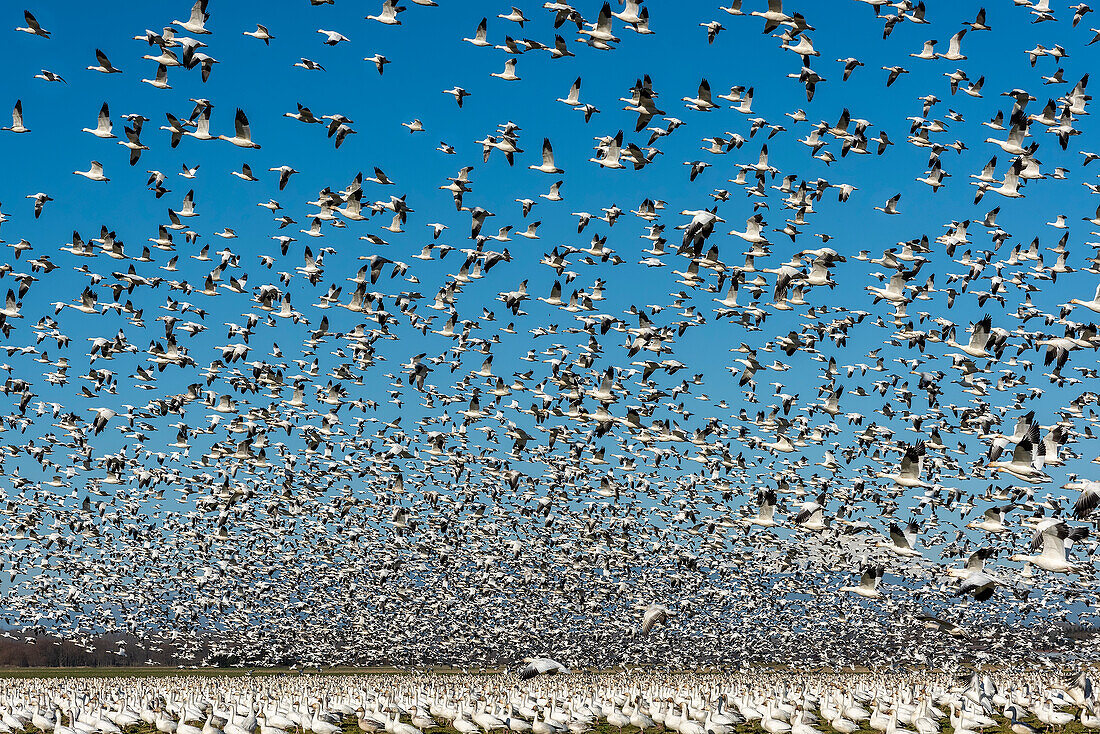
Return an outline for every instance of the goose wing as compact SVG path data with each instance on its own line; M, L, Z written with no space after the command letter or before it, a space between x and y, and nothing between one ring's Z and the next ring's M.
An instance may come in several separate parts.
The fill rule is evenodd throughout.
M235 133L237 138L249 141L251 140L250 128L248 120L242 109L237 108L234 122L235 124Z

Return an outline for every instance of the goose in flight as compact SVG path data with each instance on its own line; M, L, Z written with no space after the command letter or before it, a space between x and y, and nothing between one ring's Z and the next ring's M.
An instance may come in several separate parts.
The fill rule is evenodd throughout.
M321 29L317 29L317 33L324 34L326 38L323 43L330 46L335 46L342 42L347 42L351 41L347 37L336 31Z
M567 674L571 671L560 663L550 658L543 657L524 658L525 665L520 669L518 673L521 680L529 680L538 676L543 675Z
M505 81L519 81L521 78L517 76L515 72L517 59L513 57L506 61L504 71L499 73L495 72L491 73L490 76L500 78Z
M763 33L769 33L774 30L782 23L786 23L792 21L792 17L785 14L782 8L782 0L768 0L768 9L765 11L752 11L750 15L763 18L765 22Z
M383 75L385 64L393 63L388 58L381 54L376 54L371 57L365 57L363 61L369 61L374 63L380 76Z
M875 599L882 597L882 592L880 588L881 581L884 574L884 567L880 566L868 566L862 573L859 584L855 586L844 586L840 587L839 591L853 593L865 598Z
M837 63L844 63L844 71L842 77L842 81L847 81L856 68L866 65L858 59L850 56L849 58L837 59Z
M956 61L968 59L967 56L961 53L961 40L968 30L964 28L953 35L949 41L949 49L947 53L937 53L936 57L947 60Z
M920 615L914 618L923 624L926 628L935 630L957 637L967 637L969 634L965 628L953 622L935 616L927 615ZM895 731L901 731L895 725Z
M378 15L367 15L366 19L371 20L375 20L381 23L389 25L401 25L402 23L397 14L406 10L406 7L396 5L398 0L384 0L382 9Z
M31 130L24 125L23 110L21 100L16 100L12 112L12 122L11 126L3 127L0 130L9 131L15 133L27 133Z
M971 595L977 602L985 601L991 598L999 581L988 573L984 571L975 571L966 576L955 590L954 596Z
M985 510L981 520L974 520L967 524L969 528L982 530L991 533L999 534L1007 532L1008 528L1005 526L1004 521L1007 513L1013 509L1013 505L991 507Z
M1038 425L1034 424L1032 432L1015 446L1011 460L1007 461L990 461L987 465L992 471L1007 473L1023 481L1033 484L1039 484L1051 481L1051 477L1043 470L1045 463L1045 444L1038 441Z
M498 14L497 17L508 21L516 22L522 28L528 20L520 9L513 6L509 14Z
M35 220L39 218L47 202L54 201L54 199L45 193L40 192L35 194L29 194L24 198L33 199L34 201L34 214Z
M462 40L478 47L484 47L494 45L487 41L487 18L482 18L475 32L475 38L463 38Z
M28 10L24 10L24 16L27 27L15 27L15 31L23 32L45 38L50 38L51 33L42 27L34 15Z
M641 634L648 635L658 623L667 623L669 616L674 613L666 606L656 603L650 603L644 607L644 611L641 629Z
M892 479L899 486L906 488L929 488L933 485L921 479L924 468L924 462L926 451L925 441L918 441L914 444L905 446L900 463L899 473L895 474L880 472L876 475L881 478Z
M698 89L696 98L684 97L681 99L686 103L686 107L699 111L711 111L719 106L712 101L710 84L704 77L700 82Z
M880 541L878 546L884 548L897 555L907 557L919 557L921 554L916 545L919 528L915 522L910 521L903 530L897 523L891 522L888 528L890 543Z
M216 136L220 139L231 143L237 147L255 149L260 149L260 145L252 141L250 128L248 120L242 109L237 108L234 121L235 133L233 137L222 135Z
M159 89L172 89L171 85L167 82L167 67L163 64L158 64L157 70L154 79L142 78L140 81Z
M603 138L597 147L597 156L589 159L589 161L597 163L602 167L607 168L620 169L625 168L625 164L621 160L622 131L620 130L615 137Z
M567 94L566 98L557 98L556 101L561 102L571 107L576 107L582 104L579 99L581 84L581 77L578 76L571 86Z
M544 138L542 149L542 161L541 165L529 165L529 169L552 174L560 174L564 173L563 169L559 168L555 165L553 151L549 138Z
M284 165L277 167L272 167L267 170L279 173L279 180L278 187L281 192L284 189L291 176L300 172L288 165Z
M814 500L808 501L803 503L798 514L794 520L795 524L801 528L813 531L821 531L827 529L829 525L829 518L825 517L826 494L820 494Z
M103 167L100 162L93 160L88 171L73 171L74 174L82 176L92 181L101 182L107 182L111 180L108 177L104 176Z
M1093 298L1089 301L1085 301L1075 298L1071 299L1068 303L1062 307L1066 311L1070 311L1076 306L1082 306L1096 313L1100 313L1100 285L1098 285ZM13 119L14 121L14 112Z
M994 550L990 548L980 548L969 556L965 564L962 568L957 568L951 567L946 569L947 575L952 578L965 579L974 573L984 571L985 561L993 556Z
M142 150L149 150L149 147L141 143L139 139L140 124L132 128L128 126L124 127L126 139L118 141L118 144L127 148L130 152L129 161L131 166L135 165L140 158Z
M758 506L757 515L750 517L741 519L741 523L747 526L758 526L767 528L776 527L778 524L774 517L774 513L777 500L777 495L775 490L770 489L758 491Z
M612 33L612 15L609 2L605 1L597 17L597 21L588 28L582 28L577 31L582 35L588 37L588 42L604 50L612 48L609 44L613 42L618 44L621 40Z
M1064 520L1053 518L1042 522L1037 527L1031 543L1032 551L1042 546L1042 552L1038 555L1013 554L1009 559L1013 561L1027 563L1055 573L1078 573L1078 566L1066 558L1066 541L1083 540L1088 534L1088 527L1071 528Z
M243 35L255 38L264 41L265 45L269 45L270 40L274 39L276 37L271 34L266 26L256 23L256 31L242 31Z
M89 70L110 74L121 73L121 70L113 66L102 50L96 48L95 53L98 64L95 66L91 66L85 67Z
M113 125L110 115L108 103L104 102L98 115L97 122L97 127L93 129L89 128L82 128L82 132L86 132L103 139L113 139L117 137L112 133Z
M48 70L42 69L39 74L34 75L34 78L42 79L48 82L58 82L67 84L66 80L58 74Z
M979 10L974 21L970 22L965 22L962 24L975 31L988 31L992 30L991 27L986 24L986 10L983 6Z
M454 87L443 91L444 94L450 94L454 97L459 108L462 108L464 98L470 96L470 92L459 86Z
M890 215L895 215L899 213L897 210L897 205L900 200L901 193L896 194L888 200L884 207L874 207L874 209Z
M209 13L205 10L208 4L208 0L196 0L192 7L190 15L187 21L173 20L171 24L193 34L200 35L212 33L205 27L205 23L209 18Z

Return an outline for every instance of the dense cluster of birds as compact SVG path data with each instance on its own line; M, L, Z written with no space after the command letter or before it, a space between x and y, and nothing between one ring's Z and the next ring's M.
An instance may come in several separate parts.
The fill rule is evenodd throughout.
M384 0L363 19L357 2L322 0L253 7L255 30L220 0L142 6L159 30L140 30L134 8L99 7L95 33L46 3L26 10L1 53L12 124L0 130L4 304L0 311L3 635L140 635L199 658L249 662L511 664L525 655L550 654L563 665L789 663L826 666L1030 660L1094 655L1097 427L1100 272L1098 153L1090 151L1088 73L1098 37L1086 4L997 0L987 8L881 0L819 3L543 2L481 15L483 4ZM558 698L564 716L619 717L763 717L803 731L822 715L884 717L875 689L783 688L774 700L715 682L701 698L665 707L663 686L620 688ZM145 687L100 713L150 705L183 722L220 717L225 697L164 695ZM894 730L940 715L950 692L891 688ZM313 718L384 710L364 691L314 708ZM995 705L1057 711L1063 704L1022 683ZM437 719L435 692L410 689L385 696L396 713L428 707ZM538 722L498 689L479 711ZM244 693L245 716L259 715L264 697Z
M576 674L550 678L507 675L368 675L225 677L110 678L7 681L0 690L5 702L0 724L7 734L38 731L56 734L116 734L143 729L168 734L265 734L362 732L366 734L422 734L429 732L548 734L583 734L590 731L664 731L682 734L731 734L748 731L782 734L878 732L885 734L938 734L942 731L981 732L990 728L1024 734L1063 729L1072 722L1082 731L1100 729L1097 692L1085 671L1061 675L1017 672L1011 675L970 672L954 677L942 674L821 674L761 672L734 674L658 674L633 672L610 675Z

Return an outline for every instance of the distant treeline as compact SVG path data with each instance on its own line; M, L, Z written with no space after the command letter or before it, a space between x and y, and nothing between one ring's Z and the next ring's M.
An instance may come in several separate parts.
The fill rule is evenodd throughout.
M171 644L144 641L132 636L118 634L93 638L86 642L78 643L50 635L13 631L0 633L0 667L103 667L149 665L173 665L194 661L190 655L184 661Z

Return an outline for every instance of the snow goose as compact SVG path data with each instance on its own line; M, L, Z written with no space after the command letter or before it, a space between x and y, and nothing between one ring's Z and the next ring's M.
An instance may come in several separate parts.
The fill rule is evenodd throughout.
M187 21L173 20L170 24L197 35L209 34L212 32L205 28L205 22L209 19L209 15L206 10L208 0L196 0L192 7L190 15Z
M463 38L462 40L476 46L483 47L493 45L487 41L487 18L482 18L475 32L475 38Z
M551 174L560 174L564 173L563 169L559 168L555 165L553 150L550 142L548 138L544 138L542 149L542 165L529 165L529 169Z
M158 64L157 70L154 79L142 78L140 81L159 89L172 89L171 85L167 82L167 67L163 64Z
M89 128L82 128L81 132L86 132L103 139L113 139L117 137L112 132L113 124L110 115L108 103L104 102L100 110L97 120L97 127L93 129Z
M107 182L111 180L104 175L102 164L100 162L93 160L88 171L73 171L74 174L82 176L92 181L101 182Z
M783 11L782 6L782 0L768 0L768 7L767 11L752 11L750 15L763 18L765 22L763 33L769 33L777 28L780 23L785 23L793 20L791 16L786 15Z
M367 15L366 19L371 20L375 20L381 23L389 25L402 25L397 13L403 12L406 8L397 6L397 0L384 0L382 9L378 15Z
M1038 555L1013 554L1009 560L1031 564L1055 573L1077 573L1077 565L1067 560L1066 549L1066 541L1080 540L1087 536L1089 530L1085 527L1072 528L1059 518L1044 521L1038 525L1032 540L1032 550L1042 546L1042 552Z
M528 680L541 675L552 675L560 673L570 673L569 669L560 663L552 659L545 657L524 658L525 665L519 669L518 673L521 680Z
M840 587L839 591L854 593L865 598L879 598L883 595L879 587L884 571L883 566L871 566L864 570L861 577L860 582L857 586L848 586ZM852 719L852 714L845 709L844 715Z
M23 110L21 100L17 100L13 107L12 114L12 125L8 127L2 127L0 130L4 130L16 133L25 133L30 132L30 129L25 127L23 117Z
M342 42L347 42L351 41L347 37L336 31L323 29L317 29L317 33L327 36L323 42L323 43L330 46L335 46Z
M23 32L45 38L50 38L51 32L42 28L35 16L28 10L24 10L24 16L27 27L16 27L14 30L18 32Z
M513 57L506 61L504 71L500 73L494 72L490 74L490 76L500 78L505 81L519 81L521 78L517 76L515 72L517 59Z
M266 26L257 23L256 31L245 31L241 34L264 41L265 45L269 45L269 41L275 38L269 31Z
M96 48L95 53L98 63L96 66L91 66L85 67L89 70L110 74L121 73L121 70L113 66L102 50Z
M218 139L224 140L238 147L254 149L260 149L260 145L252 141L249 123L247 118L242 109L237 108L234 121L235 130L235 134L232 138L224 135L218 135Z
M594 43L596 47L605 50L611 48L608 43L621 41L612 33L612 16L609 3L605 2L601 8L595 24L588 24L590 28L581 28L578 32L582 35L587 37L590 44Z

